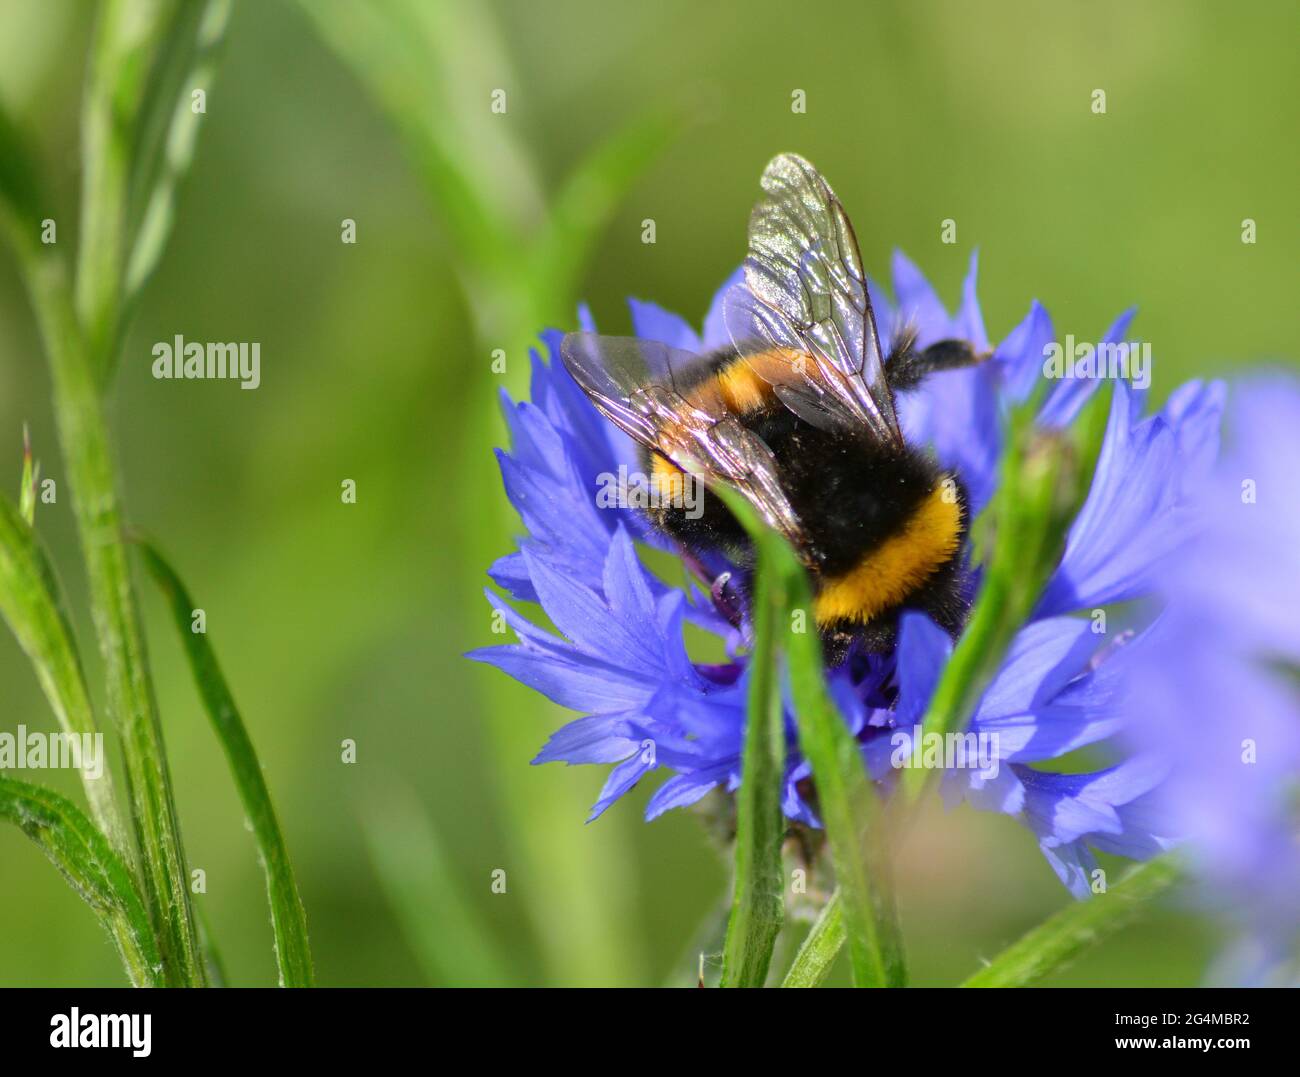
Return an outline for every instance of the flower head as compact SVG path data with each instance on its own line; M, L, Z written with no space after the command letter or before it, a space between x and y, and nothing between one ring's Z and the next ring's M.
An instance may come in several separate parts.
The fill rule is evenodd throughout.
M1140 751L1160 752L1170 771L1159 792L1159 807L1186 839L1207 894L1236 927L1236 940L1215 974L1228 982L1298 982L1300 975L1300 723L1300 503L1293 468L1300 455L1300 383L1278 376L1245 381L1236 388L1227 416L1228 452L1196 492L1195 505L1202 526L1196 541L1183 547L1160 574L1165 609L1148 659L1133 679L1127 735Z
M654 769L672 772L648 802L647 818L739 785L746 698L748 617L696 585L672 587L650 574L636 555L635 542L673 549L637 511L596 507L600 477L637 463L634 447L588 402L558 358L558 334L543 336L549 362L534 353L531 402L504 401L512 450L498 453L507 494L520 513L527 535L490 570L493 580L516 599L539 602L560 635L537 627L489 591L519 640L471 654L584 715L555 733L534 762L616 764L592 813L593 819ZM1051 761L1082 747L1116 744L1124 719L1119 684L1150 634L1099 634L1098 619L1076 614L1148 594L1156 566L1189 532L1185 516L1188 492L1215 454L1221 391L1217 386L1184 386L1157 415L1142 417L1142 395L1117 381L1097 470L1061 561L1030 621L1023 626L970 723L978 758L947 770L944 796L1015 816L1030 828L1062 880L1080 897L1089 893L1094 848L1144 858L1169 844L1170 830L1150 800L1164 773L1155 760L1135 754L1093 774L1053 773ZM1038 422L1049 429L1068 425L1102 383L1096 378L1041 385L1044 350L1055 338L1048 312L1037 303L979 365L935 374L898 401L904 435L959 474L977 513L993 494L1008 410L1041 393ZM922 613L907 613L892 654L855 654L827 674L832 695L860 743L868 773L887 786L897 774L899 736L919 722L953 646L949 637ZM895 255L892 299L871 285L884 349L905 325L916 329L919 345L960 336L982 351L991 350L976 295L973 257L959 311L951 317L915 265ZM744 287L738 272L717 293L699 335L686 321L647 302L631 302L635 333L692 352L728 343L721 312L727 290ZM799 752L791 713L783 808L792 820L819 825L806 791L810 769ZM728 661L707 664L690 657L682 633L686 620L716 637ZM1127 330L1127 314L1109 332L1117 342Z

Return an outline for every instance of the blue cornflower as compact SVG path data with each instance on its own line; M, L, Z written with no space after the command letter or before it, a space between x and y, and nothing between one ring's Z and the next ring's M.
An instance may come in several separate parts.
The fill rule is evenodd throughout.
M1159 791L1159 806L1185 838L1208 892L1235 927L1234 942L1213 975L1226 982L1300 983L1300 674L1300 502L1294 469L1300 457L1300 382L1275 375L1243 382L1234 391L1226 421L1229 449L1195 496L1202 525L1197 541L1183 547L1160 574L1165 608L1148 659L1133 679L1128 735L1140 751L1161 753L1171 772Z
M745 712L747 618L737 627L705 590L668 587L640 564L633 541L672 549L635 510L596 507L602 483L612 474L639 466L632 441L600 416L559 361L559 333L542 336L549 362L533 353L531 402L504 401L512 450L498 453L506 491L527 528L517 550L491 567L492 579L515 599L540 602L560 636L533 625L490 591L519 642L472 653L583 716L558 731L533 762L616 763L591 815L596 817L652 770L672 771L647 804L647 818L739 784ZM1059 876L1080 897L1090 890L1094 848L1142 858L1167 847L1173 835L1151 798L1164 773L1158 760L1139 753L1095 774L1055 774L1043 765L1083 746L1115 743L1124 721L1121 685L1150 633L1109 637L1096 631L1098 620L1073 614L1147 595L1160 560L1191 533L1186 517L1189 493L1216 453L1221 386L1193 383L1178 390L1159 414L1142 418L1142 395L1118 382L1092 488L1038 609L1019 634L977 709L969 730L993 746L983 766L954 768L944 776L944 797L1015 816L1028 825ZM1048 313L1035 301L1027 315L978 366L937 373L898 401L903 433L961 476L976 513L992 495L1007 411L1038 391L1045 349L1056 337ZM830 690L861 747L870 774L887 786L896 777L896 735L919 722L953 644L923 613L904 614L894 654L858 656L828 672ZM885 351L904 325L915 328L920 346L953 336L991 350L976 295L976 263L973 257L959 310L951 317L917 268L899 253L893 263L893 298L870 286ZM631 301L636 335L699 353L729 343L722 313L726 292L745 286L739 270L718 291L699 335L686 321L648 302ZM1047 429L1069 425L1101 381L1074 378L1047 386L1037 421ZM800 787L811 771L799 752L791 714L783 806L791 820L819 824ZM719 638L730 660L712 665L691 660L681 634L686 619ZM1118 319L1104 340L1122 341L1132 312ZM728 566L707 565L709 578Z

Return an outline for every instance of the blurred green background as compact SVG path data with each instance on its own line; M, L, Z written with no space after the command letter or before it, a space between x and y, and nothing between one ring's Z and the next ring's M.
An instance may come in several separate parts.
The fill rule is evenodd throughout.
M387 114L294 2L238 2L173 237L124 350L111 407L129 518L158 538L193 591L261 756L299 874L321 984L403 985L501 978L523 984L653 983L694 970L689 941L724 893L728 870L688 812L642 824L645 788L589 827L582 820L604 777L598 769L529 768L530 754L566 716L460 653L492 641L483 570L510 542L489 452L503 437L492 394L526 385L526 361L511 336L505 377L490 372L491 329L464 290L464 253ZM1093 340L1125 305L1140 305L1136 332L1153 343L1156 396L1186 377L1295 354L1300 9L1293 3L790 3L618 5L503 0L451 8L441 45L460 65L418 123L459 116L470 149L507 144L535 164L542 212L575 159L652 107L677 112L682 128L618 203L577 283L605 330L626 330L625 294L653 299L698 321L716 287L739 260L760 168L776 152L795 149L818 163L851 211L871 270L882 276L892 247L904 248L954 304L971 247L981 250L981 298L990 335L998 340L1039 297L1064 331ZM916 984L951 983L1067 899L1027 832L1008 819L934 810L911 840L902 872L904 922ZM203 907L235 984L274 983L268 912L251 836L157 595L141 588L189 860L208 874ZM75 238L79 103L94 3L8 0L0 5L0 96L40 143L65 243ZM0 985L124 983L108 938L34 846L10 827L0 828ZM0 256L0 473L16 492L24 420L47 475L62 481L46 369L12 257ZM1117 937L1051 983L1195 984L1216 942L1213 926L1175 907ZM149 348L179 332L189 339L261 341L262 387L153 380ZM36 523L60 567L94 682L99 676L67 494L39 509ZM11 634L0 633L0 728L53 727L47 705ZM404 931L365 835L371 834L421 933ZM508 90L507 115L488 111L495 87ZM357 221L357 245L340 244L341 219ZM957 220L958 244L940 243L942 219ZM488 180L509 189L517 177L506 162ZM357 480L357 505L339 503L344 478ZM357 740L358 762L340 763L341 739ZM642 219L656 219L657 244L641 243ZM1257 221L1258 244L1240 242L1246 217ZM493 870L507 871L507 894L491 893ZM806 91L807 114L791 113L792 90ZM1090 111L1095 88L1107 91L1106 115ZM496 955L479 953L473 921Z

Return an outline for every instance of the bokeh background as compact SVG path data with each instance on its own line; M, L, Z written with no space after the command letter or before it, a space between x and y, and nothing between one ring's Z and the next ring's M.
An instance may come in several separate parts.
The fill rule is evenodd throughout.
M111 408L129 516L167 550L195 595L262 759L299 874L322 984L650 984L693 972L692 937L726 892L728 868L689 812L643 824L644 789L589 827L582 820L604 777L596 768L530 768L528 758L565 715L460 654L496 639L481 592L488 563L509 548L512 525L489 454L503 440L494 394L527 386L521 323L542 316L561 324L580 295L606 330L626 330L625 295L653 299L696 320L743 252L744 226L763 163L783 149L805 153L826 173L853 215L869 267L881 276L892 247L905 249L954 304L970 250L979 247L984 318L997 340L1040 298L1062 331L1093 340L1125 305L1140 306L1136 332L1153 343L1157 400L1181 379L1295 356L1300 9L1292 3L776 2L733 4L357 0L356 25L321 34L338 5L240 0L170 244L128 339ZM1025 831L1008 819L934 810L911 841L900 873L914 982L951 983L1068 899ZM251 836L157 594L141 589L189 860L208 874L198 901L235 984L274 983L268 912ZM485 283L464 237L462 208L441 197L412 130L455 129L456 161L510 203L524 233L542 226L574 163L648 113L670 116L669 135L606 215L571 213L566 228L596 231L568 289L530 307L526 249ZM6 0L0 7L0 96L39 142L66 243L75 237L79 102L95 5L87 0ZM0 828L0 985L124 983L111 943L38 850L11 828ZM12 258L0 256L0 476L16 490L25 421L46 475L62 481L45 365ZM1051 984L1194 984L1213 951L1217 932L1207 919L1173 904L1083 959ZM149 347L179 333L190 339L261 341L262 388L152 379ZM67 497L36 517L60 570L94 681L99 672ZM34 676L8 631L0 632L0 728L53 726ZM410 20L410 33L368 35L388 17ZM369 81L353 62L355 45L371 51ZM942 219L957 220L958 244L940 243ZM340 243L341 219L357 221L358 243ZM507 374L491 372L491 348L507 350ZM344 478L357 481L358 504L340 504ZM494 88L507 90L507 114L489 112ZM1257 220L1258 243L1241 243L1242 219ZM357 763L340 763L342 739L356 739ZM657 243L641 243L643 219L656 220ZM807 113L791 113L792 90L806 91ZM1106 115L1090 111L1096 88L1107 91ZM495 869L507 871L507 893L491 893ZM72 791L67 775L35 775Z

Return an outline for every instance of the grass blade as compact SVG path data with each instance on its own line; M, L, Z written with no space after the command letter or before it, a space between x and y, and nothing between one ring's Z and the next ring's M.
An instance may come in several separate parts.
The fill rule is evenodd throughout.
M191 620L195 606L176 573L153 547L143 542L139 544L148 569L167 598L202 700L228 761L243 806L253 829L267 883L281 985L288 987L312 987L313 973L305 914L285 844L258 758L205 633L191 631Z
M781 985L786 988L811 988L820 985L829 973L844 943L843 907L840 893L837 889L830 897L796 955Z
M654 112L627 125L594 149L574 167L551 202L551 209L545 224L533 242L532 279L544 294L538 296L537 307L544 317L567 317L583 270L617 207L632 185L675 138L683 126L675 113Z
M102 371L122 325L120 305L126 230L126 194L135 129L150 63L173 2L166 0L108 0L99 10L82 113L82 211L78 229L79 251L75 284L57 247L37 242L39 221L29 220L32 167L25 156L20 166L0 165L3 218L18 253L53 375L55 412L89 586L91 609L106 673L108 712L121 731L144 894L157 931L164 978L168 984L201 986L207 982L195 928L182 842L141 624L122 535L116 476L100 392ZM1 159L18 140L10 123L0 123Z
M900 987L907 982L902 943L893 897L884 809L869 779L859 745L825 689L820 638L815 630L790 633L788 647L792 694L798 717L800 747L812 766L821 817L831 849L840 893L855 985L861 987ZM810 622L812 601L806 574L790 549L782 545L791 603L790 612L801 611Z
M126 203L137 119L145 97L149 67L165 28L170 4L159 0L108 0L100 6L91 45L88 76L82 107L81 143L82 157L81 211L75 300L77 317L94 366L100 365L111 351L120 325L120 291L127 244Z
M775 567L777 537L765 531L759 535L754 606L755 641L749 664L748 710L742 762L742 780L737 796L734 898L724 946L721 987L761 987L765 982L784 914L783 870L781 852L786 826L781 804L785 751L784 711L779 679L777 638L779 621L786 604L782 580Z
M476 5L443 1L431 4L401 0L381 5L354 4L348 0L300 0L299 7L326 43L344 61L395 126L420 177L431 193L461 257L471 264L475 273L491 276L501 271L504 259L518 256L517 238L541 213L542 200L535 170L509 123L494 123L487 113L490 87L482 86L482 97L471 97L466 87L480 87L483 71L492 71L498 84L514 82L489 13Z
M64 263L53 254L24 261L30 294L53 375L55 412L89 586L91 609L107 680L108 713L121 733L144 891L157 926L168 983L199 987L207 982L198 946L182 842L141 623L121 529L121 513L112 454L99 387L77 323Z
M99 734L81 662L70 625L60 600L54 573L29 524L7 499L0 495L0 611L32 663L44 693L65 732L78 736ZM118 852L128 855L129 846L122 830L108 769L94 779L83 771L82 781L93 818Z
M41 209L43 188L34 154L27 139L0 102L0 221L16 251L26 260L38 251L42 214Z
M201 905L197 904L195 908L201 946L208 971L211 987L222 988L232 986L226 971L224 960L217 944L210 920Z
M113 938L134 986L161 986L162 966L151 922L129 870L115 852L105 837L75 805L51 790L0 776L0 817L13 823L35 842L92 910Z
M906 977L901 938L893 901L883 809L868 777L859 746L825 688L820 637L812 625L810 588L806 572L788 544L760 522L748 504L723 491L727 505L747 529L760 552L759 590L767 577L780 600L779 623L790 628L783 633L800 747L813 769L819 810L832 854L842 902L842 913L856 986L904 986ZM756 677L763 658L756 654L750 661Z
M83 182L81 195L82 233L76 279L76 311L101 384L110 379L135 299L162 255L171 227L176 189L190 164L202 115L191 108L193 92L209 90L232 0L177 3L171 0L110 0L102 6L94 35L82 119Z
M1106 892L1072 904L1034 928L963 983L962 987L1024 987L1064 968L1081 952L1101 942L1147 910L1151 901L1167 890L1183 876L1180 866L1172 854L1167 854L1135 867Z
M545 200L533 156L505 115L484 117L491 93L518 84L499 32L486 8L454 0L397 0L387 5L360 5L341 0L300 0L300 6L320 35L349 67L392 123L454 241L480 342L522 355L542 325L568 322L572 315L578 279L596 241L628 188L682 126L676 112L654 111L620 131L579 161L554 197ZM493 82L482 82L490 70Z
M482 363L479 383L465 392L479 410L465 422L457 472L460 489L473 492L495 488L499 480L481 431L499 428L498 387L519 388L527 383L527 352L542 325L570 321L576 297L537 277L533 251L546 214L538 168L510 114L490 114L490 93L501 87L512 110L518 82L503 38L487 6L452 0L358 4L342 0L299 0L300 10L391 122L449 237L482 354L501 347L510 357L510 374L499 380ZM511 855L523 863L531 881L527 908L553 980L567 984L615 984L638 980L640 939L625 932L624 919L635 889L627 842L618 832L628 824L613 819L576 842L563 837L572 820L585 814L590 804L576 787L546 789L518 781L517 766L536 751L536 732L518 718L521 707L536 713L536 699L520 686L491 681L483 689L478 703L488 722ZM472 561L503 546L517 527L505 501L487 508L475 502L461 552ZM608 189L615 189L626 153L612 153L592 174ZM482 591L475 585L461 587L467 625L479 622ZM566 289L577 274L566 269Z
M373 864L390 903L431 985L463 987L495 987L519 985L520 980L456 882L440 839L430 819L410 792L400 789L365 814L364 834Z
M201 91L206 94L211 87L233 0L208 0L202 3L179 3L170 20L158 49L137 126L127 205L130 251L126 264L123 303L123 322L162 255L172 227L177 190L191 164L203 113L193 111L194 93Z

